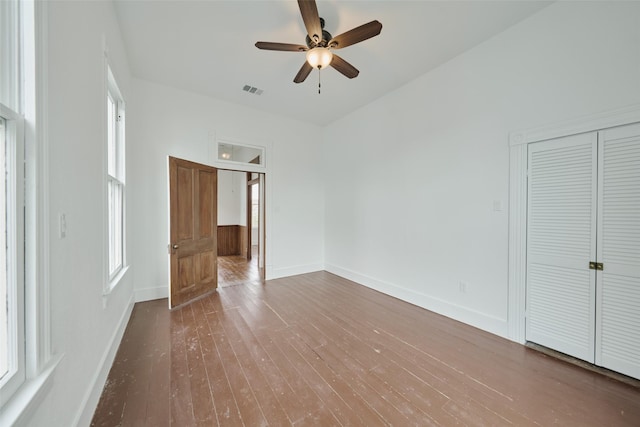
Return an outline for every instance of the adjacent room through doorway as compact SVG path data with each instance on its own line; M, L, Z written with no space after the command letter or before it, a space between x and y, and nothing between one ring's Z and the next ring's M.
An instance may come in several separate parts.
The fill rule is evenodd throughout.
M246 172L234 170L219 170L218 189L218 286L223 287L264 280L264 174Z

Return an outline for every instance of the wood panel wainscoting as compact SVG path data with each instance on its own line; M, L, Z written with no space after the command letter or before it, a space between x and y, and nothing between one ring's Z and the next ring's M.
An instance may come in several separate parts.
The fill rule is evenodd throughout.
M640 389L636 383L625 383L548 356L537 351L401 301L323 271L264 282L254 282L225 288L170 313L165 299L136 304L91 425L96 426L264 426L268 425L371 426L485 425L498 426L640 426Z
M240 255L246 253L247 227L240 225L218 225L218 256Z
M248 258L248 253L250 256L250 250L248 245L248 241L249 237L247 233L248 233L248 227L246 226L242 226L241 224L239 231L240 247L240 251L238 255L242 256L244 259L249 259L250 257Z

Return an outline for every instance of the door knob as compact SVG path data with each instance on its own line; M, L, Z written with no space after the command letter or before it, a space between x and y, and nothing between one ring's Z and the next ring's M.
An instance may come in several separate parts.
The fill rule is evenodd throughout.
M174 249L178 249L179 247L179 245L177 244L173 244L172 247Z

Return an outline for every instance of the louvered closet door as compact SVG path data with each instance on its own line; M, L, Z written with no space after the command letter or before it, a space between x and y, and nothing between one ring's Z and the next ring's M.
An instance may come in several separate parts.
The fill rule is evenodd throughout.
M594 363L595 297L595 271L589 269L589 261L595 260L597 165L597 133L589 133L529 144L527 267L526 324L526 339L590 362Z
M598 251L597 258L603 265L603 270L597 272L596 347L596 364L603 366L640 379L640 124L636 124L602 131L599 136L599 180Z

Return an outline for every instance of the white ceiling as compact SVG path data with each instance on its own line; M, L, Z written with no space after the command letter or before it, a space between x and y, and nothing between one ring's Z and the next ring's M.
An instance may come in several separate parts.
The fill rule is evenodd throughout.
M319 15L326 20L325 29L335 36L374 19L383 23L381 35L335 52L360 70L359 76L351 81L331 68L321 71L322 93L318 95L318 71L313 71L303 84L294 84L293 79L305 59L304 53L267 51L256 49L255 41L265 41L304 44L306 32L296 1L186 0L162 1L116 0L116 9L132 73L136 77L257 109L321 125L327 124L405 84L506 29L547 6L551 2L514 0L500 1L417 1L379 0L367 1L317 0ZM264 90L260 97L241 90L247 84Z

